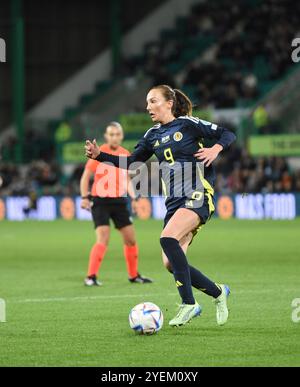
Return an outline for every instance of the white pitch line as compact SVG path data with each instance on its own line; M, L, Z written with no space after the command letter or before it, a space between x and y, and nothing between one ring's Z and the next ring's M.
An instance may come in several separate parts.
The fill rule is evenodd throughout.
M161 294L163 293L158 293L156 294L134 294L112 295L89 296L66 297L43 298L31 299L11 300L7 300L7 303L37 303L58 302L62 302L92 300L110 299L119 298L134 298L141 297L146 298L166 295L169 296L173 296L179 294L177 293L167 293Z
M174 296L178 295L177 291L172 293L163 293L141 294L133 294L111 295L85 296L67 297L40 298L25 299L15 300L14 299L10 300L6 300L7 303L19 303L23 304L30 303L38 303L61 302L66 302L96 300L106 299L127 298L136 298L138 297L146 299L150 297ZM273 289L269 289L251 290L240 290L233 292L237 296L246 294L250 295L263 294L273 293L274 291ZM294 288L286 288L280 290L280 293L285 293L294 292L298 289Z

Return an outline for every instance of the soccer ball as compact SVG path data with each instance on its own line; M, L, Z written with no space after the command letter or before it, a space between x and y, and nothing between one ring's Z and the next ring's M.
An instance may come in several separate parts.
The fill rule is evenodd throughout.
M145 302L137 305L130 311L129 318L129 323L131 328L136 332L143 334L149 334L147 335L153 334L157 332L162 328L163 324L163 314L159 307L153 303L149 302Z

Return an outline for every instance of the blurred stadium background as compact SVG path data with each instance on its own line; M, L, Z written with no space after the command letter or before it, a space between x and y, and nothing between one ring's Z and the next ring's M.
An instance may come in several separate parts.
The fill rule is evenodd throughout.
M0 37L6 41L7 61L0 64L0 138L1 150L0 179L0 219L22 220L25 216L22 210L28 201L28 196L38 197L36 209L30 212L29 217L38 219L73 218L89 218L88 214L80 210L78 205L79 183L85 160L82 149L84 139L96 137L100 143L106 122L117 119L124 126L126 138L124 145L130 149L151 125L145 110L145 94L151 85L165 83L181 88L191 97L195 106L195 115L227 126L236 132L238 139L236 144L216 162L218 174L216 189L218 196L218 215L222 217L291 219L300 214L300 70L299 63L292 62L292 40L299 35L300 5L295 1L255 0L228 1L166 0L141 2L137 0L38 2L27 0L2 0L0 16ZM141 211L141 216L163 217L161 200L153 200L151 210Z

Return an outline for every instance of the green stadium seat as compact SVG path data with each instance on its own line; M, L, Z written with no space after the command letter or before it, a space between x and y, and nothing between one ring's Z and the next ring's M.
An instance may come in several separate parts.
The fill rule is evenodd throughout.
M196 91L197 91L197 87L193 85L187 85L182 88L183 92L187 94L194 103L198 101L195 100L197 100Z
M93 99L94 98L94 94L85 94L81 96L79 100L80 105L85 105L85 106L89 104Z
M221 64L223 64L226 69L230 71L233 71L235 69L236 65L235 61L232 59L228 57L224 57L220 59Z
M258 83L258 89L261 96L265 95L267 93L274 87L277 82L275 81L266 81Z
M178 62L172 62L167 65L168 71L172 72L170 73L175 73L179 71L180 71L183 66L182 63Z
M270 67L265 57L263 56L257 56L254 61L253 71L256 76L257 76L258 80L265 80L269 78L270 76Z
M76 107L69 107L64 110L63 119L65 121L71 120L77 113L79 109Z
M160 36L162 40L169 40L178 38L179 35L177 30L172 29L166 29L161 31Z
M236 103L236 107L241 108L249 108L253 106L255 104L256 100L252 99L245 99L241 98L239 99L238 99Z

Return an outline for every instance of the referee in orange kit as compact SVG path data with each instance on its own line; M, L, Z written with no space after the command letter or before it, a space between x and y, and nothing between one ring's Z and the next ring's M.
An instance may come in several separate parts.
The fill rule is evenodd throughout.
M135 194L127 171L90 159L87 162L80 181L81 201L81 207L87 210L91 210L96 232L96 242L92 248L90 254L88 272L84 282L86 286L100 286L101 282L97 278L100 267L107 250L110 234L110 220L111 218L115 226L120 232L123 238L124 244L124 255L126 261L129 281L133 283L151 283L151 280L140 275L138 271L138 247L136 242L134 229L130 215L127 206L127 192L133 201L133 209L136 203ZM120 145L123 139L123 130L121 125L116 122L111 122L107 127L104 136L106 143L100 146L100 150L113 155L123 156L127 156L131 153ZM90 179L94 176L91 194L89 192Z

